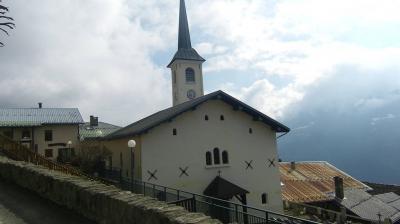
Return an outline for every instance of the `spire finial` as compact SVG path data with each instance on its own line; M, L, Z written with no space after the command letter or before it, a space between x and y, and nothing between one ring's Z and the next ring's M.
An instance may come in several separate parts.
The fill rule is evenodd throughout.
M179 30L178 45L178 49L190 49L192 48L191 44L189 28L186 10L185 1L186 0L180 0L180 4L179 21Z

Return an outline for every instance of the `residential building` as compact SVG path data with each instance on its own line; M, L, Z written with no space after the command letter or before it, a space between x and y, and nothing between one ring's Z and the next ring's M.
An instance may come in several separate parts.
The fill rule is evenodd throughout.
M282 193L284 202L287 208L296 208L301 207L303 211L311 211L311 214L320 216L323 220L330 219L335 222L335 218L332 220L331 214L341 214L343 210L348 218L356 222L367 223L381 223L386 219L393 223L400 223L400 197L394 193L388 193L376 195L372 195L368 192L373 190L372 188L335 167L327 162L284 162L280 163L280 169L282 184Z
M325 161L315 161L311 162L281 162L279 165L282 183L282 195L284 201L304 203L310 203L328 201L335 199L335 190L334 177L341 177L343 180L344 189L359 189L365 191L373 189L332 165Z
M127 143L131 138L137 143L134 149L134 175L136 179L200 194L204 194L223 199L281 212L282 208L282 201L277 146L277 133L289 133L289 128L266 115L222 91L216 91L204 96L202 64L206 61L192 48L184 0L180 1L178 49L172 60L167 67L171 69L172 83L172 96L173 106L144 118L105 137L103 145L113 152L112 165L121 167L123 177L130 177L132 158Z
M56 160L58 157L72 153L78 144L79 142L79 125L84 122L78 109L74 108L43 108L40 102L38 108L0 108L0 133L9 138L22 144L28 148L50 159Z

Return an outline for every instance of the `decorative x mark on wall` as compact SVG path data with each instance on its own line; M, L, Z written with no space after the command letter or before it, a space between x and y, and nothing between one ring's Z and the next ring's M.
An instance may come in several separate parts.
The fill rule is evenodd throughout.
M251 169L253 169L252 164L253 160L248 161L250 162L246 161L245 160L246 166L246 170L250 168Z
M149 174L148 182L149 181L153 179L157 180L159 179L155 176L157 172L157 169L152 172L148 170L147 169L147 173Z
M179 171L180 169L181 173L179 177L180 177L184 176L182 175L189 176L187 172L188 168L189 167L185 167L184 169L180 167L179 166Z
M268 159L269 163L268 167L273 167L271 166L275 167L275 158L271 159Z

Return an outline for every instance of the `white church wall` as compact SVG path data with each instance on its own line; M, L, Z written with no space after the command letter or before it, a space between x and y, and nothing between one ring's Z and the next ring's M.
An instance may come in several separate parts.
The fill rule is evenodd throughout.
M247 195L248 204L255 207L270 209L277 211L282 211L282 201L275 132L270 127L259 121L253 121L252 117L243 112L233 110L231 106L220 100L211 100L198 106L195 110L184 113L171 121L160 125L142 136L142 179L146 181L201 194L221 170L221 177L249 191ZM221 152L226 149L229 154L229 165L206 166L205 154L207 150L212 151L217 146ZM264 192L268 194L268 202L265 206L261 202L261 196ZM149 178L147 171L153 172L156 171L157 180ZM181 172L178 167L184 168L188 167L187 172L189 176L184 175L180 176ZM252 161L252 168L246 169L246 162ZM269 159L276 161L274 166L269 166ZM173 129L177 130L177 135L173 136ZM220 115L224 115L224 121L220 120ZM250 127L253 134L248 133ZM205 120L205 114L210 120Z

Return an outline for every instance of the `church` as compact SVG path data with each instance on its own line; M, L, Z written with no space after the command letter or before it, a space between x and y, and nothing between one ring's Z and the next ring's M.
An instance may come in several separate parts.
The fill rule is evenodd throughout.
M247 204L251 206L281 212L283 211L279 166L277 148L277 135L289 132L289 128L259 111L220 90L204 95L203 78L203 64L206 60L192 47L186 10L185 1L181 0L179 14L178 49L167 68L171 69L173 106L158 112L120 129L106 136L102 141L102 145L111 151L110 166L121 168L123 176L129 178L131 174L131 153L127 144L129 140L135 140L133 174L135 179L196 193Z

